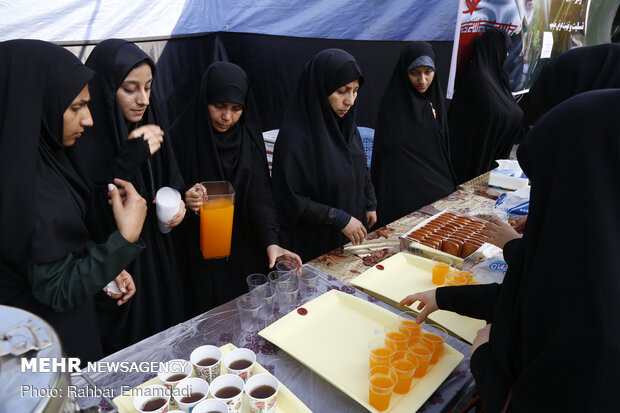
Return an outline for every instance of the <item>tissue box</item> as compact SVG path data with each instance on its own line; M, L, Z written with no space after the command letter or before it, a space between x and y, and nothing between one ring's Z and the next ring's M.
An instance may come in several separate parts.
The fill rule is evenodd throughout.
M489 186L494 186L512 190L516 190L528 185L529 181L527 177L521 169L517 161L511 160L496 160L500 166L490 171L489 182Z

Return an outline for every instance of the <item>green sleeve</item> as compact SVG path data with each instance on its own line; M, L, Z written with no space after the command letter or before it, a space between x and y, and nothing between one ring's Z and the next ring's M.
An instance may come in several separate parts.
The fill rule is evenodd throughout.
M140 238L135 245L124 239L118 230L110 235L104 244L89 244L85 255L81 258L77 258L72 254L53 262L40 264L28 264L28 275L34 297L39 301L51 307L56 311L66 311L82 303L93 296L117 276L145 247L144 241Z

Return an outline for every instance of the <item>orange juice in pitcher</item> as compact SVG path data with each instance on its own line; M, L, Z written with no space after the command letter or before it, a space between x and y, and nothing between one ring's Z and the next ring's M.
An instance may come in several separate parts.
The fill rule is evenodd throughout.
M224 258L230 255L232 232L234 209L234 190L229 182L221 181L216 182L202 182L201 184L206 192L205 199L200 210L200 246L202 253L204 259Z

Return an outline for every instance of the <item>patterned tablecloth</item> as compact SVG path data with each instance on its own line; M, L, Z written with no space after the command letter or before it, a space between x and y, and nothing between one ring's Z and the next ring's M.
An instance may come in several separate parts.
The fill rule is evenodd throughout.
M441 211L448 210L464 213L476 211L492 212L495 201L487 197L480 196L461 190L457 190L448 196L401 218L381 228L376 229L367 235L366 240L362 245L355 246L350 243L345 245L308 262L313 266L346 283L369 268L400 251L399 237L424 220Z

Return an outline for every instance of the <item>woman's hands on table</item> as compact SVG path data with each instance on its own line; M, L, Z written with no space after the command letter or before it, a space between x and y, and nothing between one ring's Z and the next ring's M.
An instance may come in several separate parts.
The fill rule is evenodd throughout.
M340 231L354 244L362 244L367 234L367 232L363 224L359 220L354 217L351 217L349 223Z
M503 249L506 243L513 239L523 237L512 226L497 218L490 218L482 232L486 236L486 241Z
M527 215L513 219L515 220L510 220L510 224L519 234L523 234L524 231L527 218Z
M286 260L295 262L300 269L303 264L301 259L299 255L281 247L275 244L273 244L267 247L267 252L269 263L269 269L273 268L276 262L279 261Z
M376 211L367 211L366 214L367 224L369 229L373 227L377 221L377 215Z
M399 304L401 306L409 306L418 301L420 301L416 309L420 312L416 319L416 323L420 324L425 321L428 315L433 312L439 309L436 300L436 289L433 289L413 294L408 296L402 300Z
M491 326L491 324L487 324L486 326L479 330L478 331L471 348L470 352L473 356L473 354L477 348L486 343L489 341Z

